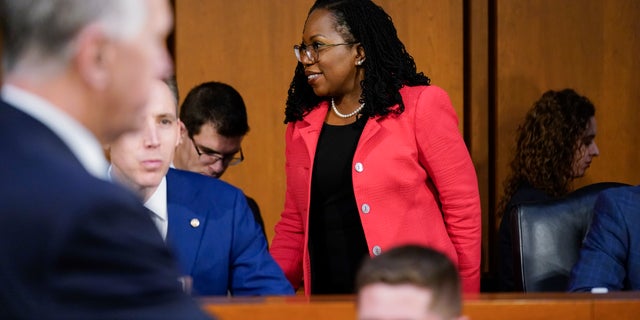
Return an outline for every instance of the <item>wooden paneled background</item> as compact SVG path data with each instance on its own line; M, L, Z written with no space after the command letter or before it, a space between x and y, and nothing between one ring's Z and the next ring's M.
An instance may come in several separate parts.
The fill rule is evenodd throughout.
M640 184L640 128L640 118L637 105L640 100L640 81L636 75L640 72L640 2L633 0L583 0L579 1L561 0L505 1L496 2L495 63L492 67L495 79L490 94L494 94L493 123L495 134L491 137L495 144L494 170L491 175L495 182L493 195L499 196L502 189L502 182L508 173L508 165L513 146L512 134L528 108L547 89L573 88L590 99L596 107L597 133L596 142L600 151L600 157L595 159L584 177L575 181L575 187L602 181L617 181L633 184Z
M193 86L204 81L214 80L229 83L241 93L247 105L251 130L243 143L243 150L247 159L240 165L229 169L223 178L244 190L258 202L264 217L269 238L273 237L273 228L283 207L285 187L284 164L284 110L287 92L297 62L293 53L292 45L300 43L306 14L314 1L308 0L273 0L259 1L249 0L221 1L179 0L176 4L176 69L179 86L183 96ZM460 117L463 113L463 2L445 0L393 0L379 2L393 18L401 38L416 61L418 68L430 77L433 83L442 87L448 91Z
M601 153L585 176L576 182L575 187L602 181L617 181L633 184L640 184L640 116L637 105L640 98L640 1L632 0L376 0L392 16L400 37L416 61L418 68L430 77L433 83L448 90L460 120L460 125L477 170L483 209L483 272L493 271L490 257L495 253L493 242L497 223L494 208L500 196L511 156L515 129L534 101L546 90L571 87L590 98L596 106L598 133L596 140ZM171 43L176 63L176 72L182 97L192 87L204 81L222 81L234 86L243 96L248 109L251 130L243 143L246 161L228 170L223 179L241 188L259 203L270 240L284 202L285 183L284 168L284 107L287 91L296 63L291 46L300 42L303 25L312 0L175 0L176 27Z
M502 184L508 172L515 130L532 103L546 90L572 87L595 103L598 126L597 142L601 153L585 176L576 182L576 187L600 181L618 181L634 184L640 183L639 115L636 105L640 99L640 81L637 75L640 71L640 0L521 0L377 0L379 4L391 15L401 38L416 61L418 68L449 93L460 119L460 130L464 135L477 170L483 204L483 271L491 271L490 258L493 252L496 223L494 208L502 192ZM284 133L283 114L287 91L296 63L291 46L300 42L303 25L312 0L181 0L176 2L175 56L177 77L182 95L200 82L214 80L229 83L241 93L247 104L251 129L243 144L247 161L229 169L223 178L241 188L259 202L265 221L269 239L273 238L273 228L283 207L285 187L284 164Z
M550 88L554 89L572 87L590 98L595 105L598 133L596 140L601 156L595 159L585 177L576 182L576 186L610 180L637 184L640 180L639 149L640 117L637 106L640 96L640 81L636 75L640 69L640 2L632 0L620 0L604 1L537 0L533 1L497 1L497 33L494 93L496 97L495 114L497 158L495 176L499 182L507 175L509 156L513 143L510 133L515 130L524 113L541 93Z

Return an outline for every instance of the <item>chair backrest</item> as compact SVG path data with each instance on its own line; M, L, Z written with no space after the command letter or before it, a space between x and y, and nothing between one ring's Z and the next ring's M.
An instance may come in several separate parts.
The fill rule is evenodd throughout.
M511 227L514 263L514 282L517 289L528 292L566 291L571 269L578 259L581 245L590 225L595 201L599 192L605 189L614 187L627 186L627 184L614 182L602 182L583 187L560 199L541 202L520 204L514 207L510 213L513 217Z

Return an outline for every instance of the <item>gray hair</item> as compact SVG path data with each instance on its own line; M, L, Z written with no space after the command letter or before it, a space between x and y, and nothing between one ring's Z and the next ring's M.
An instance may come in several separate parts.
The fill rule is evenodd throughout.
M96 23L109 38L124 39L134 36L144 25L147 12L146 3L137 0L0 0L0 25L2 29L3 51L3 69L5 73L19 71L24 67L33 69L42 73L42 68L51 68L56 69L66 66L71 58L75 49L75 39L83 28Z

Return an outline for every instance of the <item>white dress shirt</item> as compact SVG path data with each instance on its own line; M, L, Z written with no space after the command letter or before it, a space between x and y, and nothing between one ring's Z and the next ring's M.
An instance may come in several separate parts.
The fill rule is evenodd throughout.
M94 176L104 180L108 180L107 173L108 164L105 158L101 145L93 134L80 123L63 111L46 100L34 94L11 85L3 85L1 92L2 99L16 108L29 115L42 123L55 133L70 149L74 155L88 172Z
M166 175L161 181L151 196L144 204L145 207L153 213L151 217L163 239L166 240L168 224L167 192L166 181ZM113 182L117 182L117 178L114 177L113 172L113 166L109 164L107 178Z
M163 238L166 239L168 224L167 192L166 177L163 177L162 180L154 192L148 200L144 204L148 209L154 213L151 217Z

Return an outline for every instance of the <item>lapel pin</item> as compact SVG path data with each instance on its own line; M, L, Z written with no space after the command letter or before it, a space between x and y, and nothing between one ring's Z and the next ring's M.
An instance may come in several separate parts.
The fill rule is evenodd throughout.
M195 228L199 227L200 223L200 221L196 218L194 218L190 220L190 225L194 228Z

